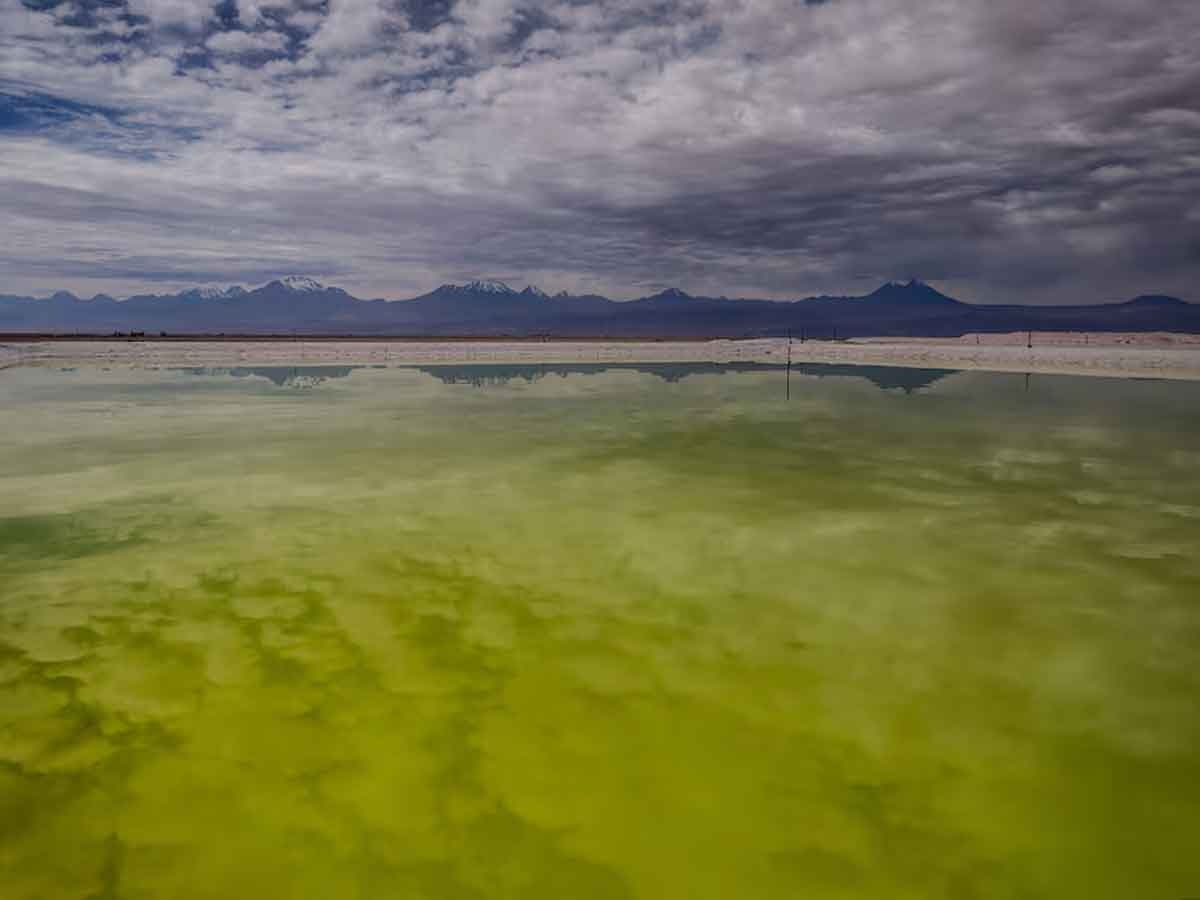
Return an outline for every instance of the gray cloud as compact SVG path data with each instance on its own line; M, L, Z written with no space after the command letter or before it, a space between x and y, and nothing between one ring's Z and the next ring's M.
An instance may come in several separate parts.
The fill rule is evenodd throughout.
M916 275L980 301L1067 302L1119 299L1149 289L1191 296L1200 266L1200 100L1200 8L1191 0L1018 0L1001 4L980 0L699 0L574 2L550 0L237 0L127 0L123 7L75 0L49 5L0 0L0 148L3 290L128 291L297 271L328 277L364 296L405 296L446 280L486 273L623 297L672 282L699 292L783 297L861 289L865 282Z

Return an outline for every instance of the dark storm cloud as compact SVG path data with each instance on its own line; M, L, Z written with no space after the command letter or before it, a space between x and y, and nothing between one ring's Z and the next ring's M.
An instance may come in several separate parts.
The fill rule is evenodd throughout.
M11 289L135 290L164 281L249 281L292 270L330 277L366 296L403 296L445 280L483 273L623 296L669 282L713 294L781 296L860 290L864 281L912 276L935 280L970 300L1037 302L1115 300L1149 289L1191 296L1200 266L1200 98L1200 4L1176 0L1149 5L1129 0L830 0L608 0L600 3L503 0L134 0L37 4L0 0L0 220L10 238L0 256Z

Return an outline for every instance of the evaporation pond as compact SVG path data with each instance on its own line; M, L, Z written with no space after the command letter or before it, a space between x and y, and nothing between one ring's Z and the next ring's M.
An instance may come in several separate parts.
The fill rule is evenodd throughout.
M11 368L0 373L0 895L6 900L252 898L643 900L1182 900L1200 891L1200 383L843 367L593 364L487 367Z

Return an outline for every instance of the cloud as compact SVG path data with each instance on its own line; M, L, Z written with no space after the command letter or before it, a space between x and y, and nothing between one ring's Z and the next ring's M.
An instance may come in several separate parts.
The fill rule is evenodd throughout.
M502 271L558 287L632 295L643 285L675 282L692 291L782 297L859 289L869 281L912 276L934 279L969 300L1059 302L1119 299L1147 290L1190 294L1200 267L1200 54L1189 37L1200 29L1200 7L1188 0L1164 0L1152 8L1132 0L829 0L686 0L579 2L572 0L341 0L225 5L168 0L143 0L99 14L78 0L38 11L0 0L0 89L69 110L103 108L107 115L46 115L37 128L0 125L0 161L6 184L0 219L6 233L28 236L2 251L10 289L120 290L202 271L219 280L246 280L243 268L334 272L360 294L400 296L467 273Z
M194 31L198 30L213 17L215 3L211 0L128 0L128 9L130 13L146 17L154 25L160 27L179 27Z
M260 52L281 52L287 45L287 37L280 32L268 31L253 32L239 31L226 31L213 34L206 40L206 47L215 52L229 54Z
M396 35L407 29L407 19L402 10L384 0L329 0L329 11L308 43L314 53L348 53L381 47Z

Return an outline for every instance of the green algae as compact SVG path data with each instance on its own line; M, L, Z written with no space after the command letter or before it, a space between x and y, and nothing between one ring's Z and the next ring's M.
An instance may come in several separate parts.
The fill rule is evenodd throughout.
M974 375L863 379L777 373L560 371L502 374L311 367L302 371L5 371L0 389L0 695L0 894L7 897L432 897L1183 898L1200 888L1193 833L1200 818L1200 433L1195 385Z

